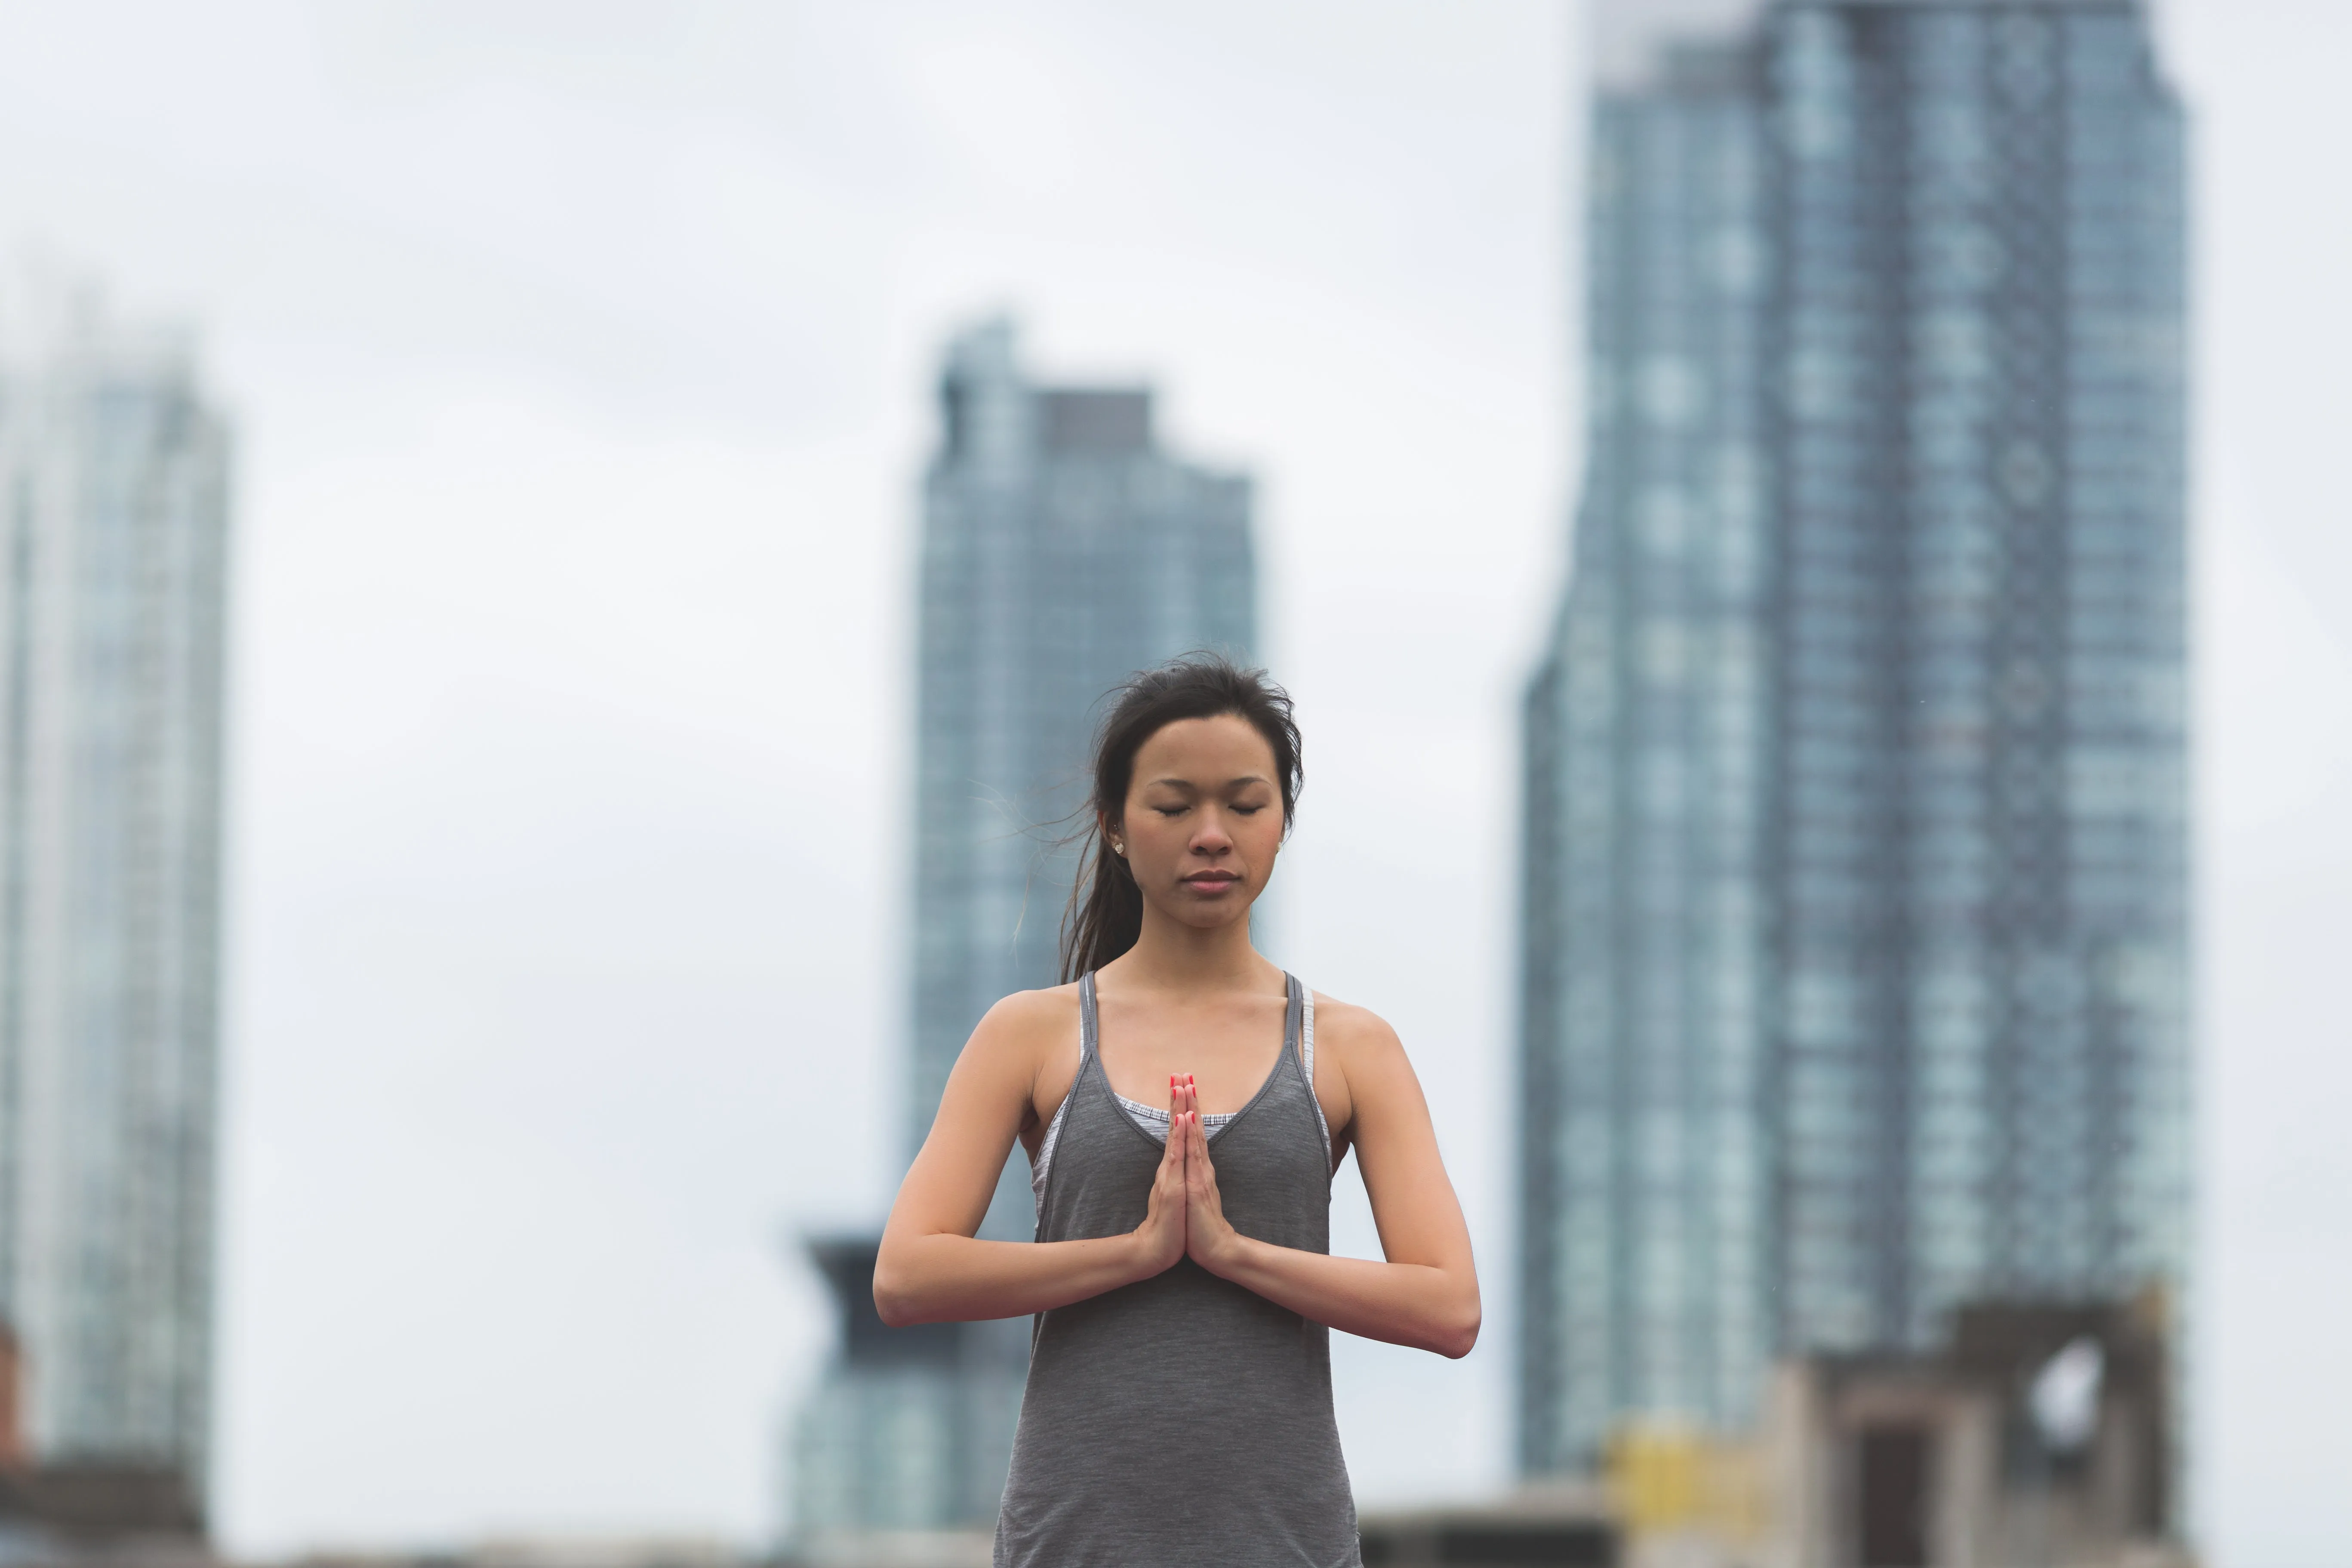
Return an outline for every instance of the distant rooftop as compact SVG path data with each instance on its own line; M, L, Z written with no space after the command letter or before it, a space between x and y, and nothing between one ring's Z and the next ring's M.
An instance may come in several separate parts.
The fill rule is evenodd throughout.
M1591 14L1590 43L1593 83L1602 90L1634 90L1657 85L1666 77L1669 58L1678 46L1731 39L1743 32L1767 9L1766 0L1594 0Z
M1084 451L1106 452L1148 449L1152 440L1152 393L1147 388L1045 388L1036 395L1042 441L1048 450L1063 452Z
M118 371L181 379L192 375L195 353L194 333L186 324L167 321L124 321L111 308L107 291L96 276L32 249L0 258L0 368L17 370L65 361L96 361Z
M2141 0L1591 0L1589 45L1592 84L1601 91L1636 91L1666 85L1715 86L1710 58L1722 59L1722 46L1738 41L1766 12L1780 5L1833 4L1895 8L1907 6L2034 5L2054 8L2083 5L2141 7Z

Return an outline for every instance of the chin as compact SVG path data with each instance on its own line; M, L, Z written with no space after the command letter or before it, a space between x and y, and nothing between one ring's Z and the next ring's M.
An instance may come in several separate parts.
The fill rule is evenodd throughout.
M1189 899L1176 912L1182 922L1198 929L1214 929L1246 917L1252 901L1237 894L1229 894L1213 900Z

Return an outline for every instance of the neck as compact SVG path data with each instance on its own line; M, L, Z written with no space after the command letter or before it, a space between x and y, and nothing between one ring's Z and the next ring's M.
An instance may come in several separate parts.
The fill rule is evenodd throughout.
M1218 927L1202 930L1167 917L1147 903L1137 944L1107 967L1123 986L1141 989L1179 991L1260 990L1279 984L1280 969L1256 952L1251 942L1247 915Z

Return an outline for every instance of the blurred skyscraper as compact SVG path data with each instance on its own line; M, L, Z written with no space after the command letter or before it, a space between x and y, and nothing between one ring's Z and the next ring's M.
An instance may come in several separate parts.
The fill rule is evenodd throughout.
M1777 1353L1931 1349L1965 1300L2113 1299L2183 1282L2189 1187L2181 111L2153 62L2147 17L2130 0L1794 0L1756 4L1603 0L1587 220L1588 464L1567 597L1527 704L1521 1465L1531 1473L1586 1468L1622 1420L1744 1425Z
M927 1134L949 1071L978 1018L1004 994L1057 983L1057 933L1076 864L1072 852L1051 852L1084 805L1088 743L1106 693L1127 675L1182 652L1213 647L1244 658L1257 640L1248 479L1181 463L1156 445L1150 390L1037 387L1021 375L1011 326L997 322L965 335L951 347L940 387L942 444L926 480L919 661L913 1047L906 1132L909 1156ZM989 1217L988 1234L1026 1238L1034 1218L1025 1174L1009 1166Z
M0 325L0 1315L13 1324L24 1354L24 1433L35 1461L173 1468L201 1502L210 1428L224 641L226 580L226 438L182 347L111 329L87 299L58 300L35 287Z
M926 480L919 638L912 1046L904 1130L909 1157L927 1134L950 1068L980 1016L1006 993L1056 984L1056 938L1076 861L1057 845L1084 805L1088 741L1105 693L1129 673L1185 651L1213 647L1244 658L1257 641L1250 481L1178 461L1157 443L1150 389L1040 387L1023 374L1011 324L998 321L968 332L950 344L940 383L941 439ZM891 1332L872 1318L872 1244L843 1240L815 1249L842 1305L845 1351L800 1418L794 1519L799 1533L987 1525L1002 1493L1028 1349L1027 1320ZM981 1234L1025 1240L1034 1232L1026 1162L1015 1155L1003 1177Z

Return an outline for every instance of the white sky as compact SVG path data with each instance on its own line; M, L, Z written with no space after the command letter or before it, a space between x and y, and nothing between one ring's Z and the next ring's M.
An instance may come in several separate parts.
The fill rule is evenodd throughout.
M488 1531L664 1528L761 1537L778 1522L778 1429L829 1332L817 1289L783 1250L796 1229L877 1218L896 1174L910 549L933 352L953 324L998 305L1022 310L1043 370L1154 377L1185 448L1258 471L1273 656L1300 698L1311 763L1276 954L1318 986L1388 1013L1417 1054L1483 1251L1491 1330L1463 1364L1349 1342L1339 1358L1343 1426L1368 1503L1488 1489L1508 1468L1510 927L1516 694L1558 584L1576 435L1569 313L1577 32L1559 4L952 3L747 6L456 0L373 5L0 5L0 224L108 277L126 315L194 321L240 434L233 932L219 1514L236 1549L461 1541ZM2352 470L2341 459L2352 353L2349 9L2332 0L2178 0L2169 53L2197 111L2204 1218L2198 1336L2200 1507L2221 1568L2311 1568L2352 1552L2352 1007L2336 972L2352 893Z

